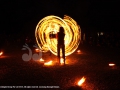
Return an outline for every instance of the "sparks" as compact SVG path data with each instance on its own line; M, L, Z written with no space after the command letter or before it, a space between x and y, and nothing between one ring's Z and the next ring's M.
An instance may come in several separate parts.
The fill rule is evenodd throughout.
M56 16L50 15L52 16L48 16L44 18L41 20L40 21L37 25L36 27L35 34L36 40L39 47L42 51L46 52L50 50L54 55L57 55L57 51L56 53L57 47L57 40L56 35L58 31L59 33L59 28L62 27L64 28L65 34L65 39L64 37L65 43L65 56L67 56L71 54L77 49L81 39L81 29L79 25L77 24L75 20L74 20L70 17L65 15L63 19L57 16Z
M82 77L83 78L79 80L78 85L79 86L80 86L85 82L86 78Z

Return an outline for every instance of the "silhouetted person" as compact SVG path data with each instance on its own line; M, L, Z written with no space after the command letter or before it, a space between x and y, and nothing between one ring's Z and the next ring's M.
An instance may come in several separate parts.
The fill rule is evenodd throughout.
M65 50L64 39L65 33L64 35L64 30L61 26L60 29L58 33L57 34L58 43L57 46L57 53L59 62L60 64L60 48L62 51L62 57L64 60L64 65L65 63Z

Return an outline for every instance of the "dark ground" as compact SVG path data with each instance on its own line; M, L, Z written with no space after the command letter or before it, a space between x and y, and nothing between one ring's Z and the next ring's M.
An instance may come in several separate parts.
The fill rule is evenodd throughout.
M22 60L22 54L24 54L24 53L21 49L17 50L18 49L13 50L9 50L9 51L4 53L4 55L0 57L0 86L57 86L61 87L57 90L79 90L77 89L74 88L77 86L75 86L79 79L80 79L84 76L86 79L87 80L83 83L82 88L84 90L120 90L120 49L116 48L97 47L89 46L82 46L82 44L79 48L81 51L80 55L76 52L66 58L66 61L68 64L64 66L61 65L45 66L41 63L39 61L35 61L31 60L26 62ZM50 56L49 53L45 53L44 55L43 53L43 59L47 61L48 60L55 60L55 56L53 55ZM116 66L114 67L109 67L108 63L112 62L116 64ZM80 88L79 89L80 90L81 90Z

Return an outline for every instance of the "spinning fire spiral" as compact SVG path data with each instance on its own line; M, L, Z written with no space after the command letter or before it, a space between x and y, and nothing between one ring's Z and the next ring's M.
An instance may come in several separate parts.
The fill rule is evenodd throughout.
M80 26L76 23L75 19L74 21L71 17L65 15L63 19L57 16L51 15L52 16L48 16L39 21L39 22L36 27L35 34L36 40L39 47L42 51L46 52L50 50L54 55L57 55L57 40L56 35L58 31L59 33L59 28L62 27L64 28L65 36L64 41L65 39L65 56L67 56L71 54L77 49L81 39L81 31Z

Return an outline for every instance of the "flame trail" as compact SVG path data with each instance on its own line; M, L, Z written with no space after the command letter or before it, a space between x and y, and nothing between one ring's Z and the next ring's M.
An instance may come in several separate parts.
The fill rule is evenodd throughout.
M52 16L48 16L39 21L39 22L36 27L35 34L36 40L39 47L42 51L46 52L50 50L54 55L57 55L57 42L56 35L58 31L59 33L59 28L62 27L64 28L65 34L65 39L64 37L65 43L65 56L67 56L71 54L77 49L81 39L81 31L80 27L76 22L75 20L74 20L70 17L66 15L65 15L63 19L57 16L51 15ZM54 38L50 38L51 33L52 34L54 35Z

